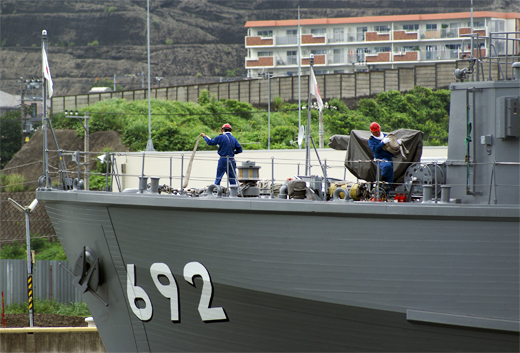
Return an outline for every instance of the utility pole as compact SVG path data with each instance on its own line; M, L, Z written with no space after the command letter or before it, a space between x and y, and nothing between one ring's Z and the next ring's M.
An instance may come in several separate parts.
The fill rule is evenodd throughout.
M24 78L20 77L21 97L20 105L21 109L21 124L22 134L21 132L22 140L22 147L23 145L25 140L24 127L25 114L24 97L26 89L25 84Z

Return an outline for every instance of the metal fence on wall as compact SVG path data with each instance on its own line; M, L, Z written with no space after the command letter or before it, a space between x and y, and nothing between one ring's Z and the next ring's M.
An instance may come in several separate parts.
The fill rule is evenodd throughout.
M453 73L456 68L466 66L465 61L455 63L440 63L428 65L378 71L317 75L316 77L322 99L327 100L334 98L351 98L366 97L390 90L407 91L419 86L434 89L447 88L452 83L456 81ZM182 102L197 101L202 90L206 90L218 99L231 99L256 104L267 104L268 96L267 89L268 85L267 80L256 79L229 82L207 83L191 85L154 88L151 89L151 98L166 100L174 100ZM116 98L131 100L142 100L147 99L147 90L142 88L137 90L96 93L68 96L60 96L52 97L51 114L63 112L65 110L77 110L100 101ZM284 76L271 78L271 100L278 96L284 101L298 102L298 76ZM492 64L490 68L488 63L482 66L482 72L487 72L488 67L490 75L485 80L490 80L498 77L498 68L496 64ZM301 76L301 97L306 97L308 93L308 76Z
M68 268L68 261L55 261L37 260L33 267L33 284L34 298L38 300L51 299L61 303L67 304L71 302L78 302L82 301L82 295L72 284L73 277L61 266ZM20 304L28 301L27 292L27 260L14 260L0 259L0 291L4 292L5 305L10 305L15 303Z

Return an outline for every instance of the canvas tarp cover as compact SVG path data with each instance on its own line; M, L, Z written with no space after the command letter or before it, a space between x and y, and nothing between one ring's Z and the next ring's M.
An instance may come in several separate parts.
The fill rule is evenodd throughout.
M376 181L377 166L373 160L374 156L368 145L368 140L371 134L370 131L358 130L352 130L350 134L345 162L345 167L355 176L359 179L370 181ZM390 132L400 139L409 152L408 156L405 162L401 154L394 155L393 161L394 173L394 182L403 183L405 171L411 163L419 162L421 158L423 145L422 141L423 135L421 131L405 129L401 129Z
M350 137L349 135L334 135L329 138L329 147L334 149L337 150L347 150Z

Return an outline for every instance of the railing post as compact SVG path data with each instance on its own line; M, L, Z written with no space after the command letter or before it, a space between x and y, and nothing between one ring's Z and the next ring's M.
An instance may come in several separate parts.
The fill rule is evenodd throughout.
M180 172L181 178L181 183L180 185L181 193L182 195L183 189L183 170L184 156L182 153L181 158L181 174ZM170 171L171 169L171 156L170 158ZM171 183L171 171L170 173L170 185Z
M271 189L271 193L270 198L274 198L274 157L272 157L272 172Z

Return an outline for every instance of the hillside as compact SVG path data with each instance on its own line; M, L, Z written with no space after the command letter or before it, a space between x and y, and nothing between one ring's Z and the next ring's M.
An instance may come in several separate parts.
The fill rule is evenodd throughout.
M48 30L48 57L54 83L55 95L76 94L86 92L96 78L116 79L126 89L141 88L142 76L132 77L126 76L147 71L146 0L134 0L103 1L97 0L73 1L51 0L44 1L24 0L2 0L0 4L0 90L19 95L19 78L41 78L41 30ZM246 53L244 46L245 24L248 20L297 19L297 7L301 6L301 18L342 17L469 11L469 1L379 0L356 1L352 0L309 1L254 0L150 0L151 77L163 77L160 86L212 81L226 76L228 70L233 70L238 75L245 75L244 60ZM519 1L499 0L474 0L474 10L511 11L520 11Z

